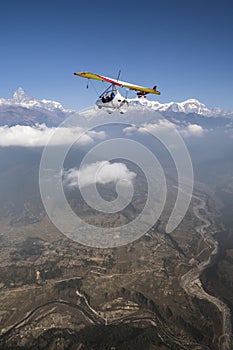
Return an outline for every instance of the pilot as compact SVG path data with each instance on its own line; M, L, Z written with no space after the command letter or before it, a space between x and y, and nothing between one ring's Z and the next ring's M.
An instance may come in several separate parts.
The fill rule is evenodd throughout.
M107 93L104 98L104 95L101 100L102 100L103 104L104 103L112 101L115 96L115 93L113 92L112 91L110 95Z
M110 102L111 100L111 98L108 93L106 96L106 102Z

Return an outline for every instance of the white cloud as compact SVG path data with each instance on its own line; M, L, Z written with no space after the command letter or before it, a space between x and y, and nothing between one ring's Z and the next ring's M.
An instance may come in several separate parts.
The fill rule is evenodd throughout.
M126 134L124 135L131 136L133 133L138 132L138 128L134 125L127 127L123 129L123 132Z
M202 126L195 124L189 124L189 125L179 130L183 137L187 138L192 136L201 137L204 135L205 131L205 130Z
M151 124L144 124L139 128L139 132L143 133L144 132L150 132L157 131L161 132L174 131L177 127L175 124L170 122L166 120L161 119L161 120L157 121L159 122L155 124L149 123Z
M136 174L128 169L124 163L111 163L108 161L99 161L82 167L81 169L73 168L64 173L64 184L70 187L78 187L80 188L94 183L105 184L112 182L116 183L119 181L124 181L126 185L128 183L132 184L133 179L136 177Z
M74 141L78 140L78 143L84 145L92 143L97 139L102 139L106 137L104 130L99 132L92 131L84 133L83 129L79 127L67 128L62 127L58 128L52 127L50 128L43 124L42 125L38 125L32 126L18 125L10 127L8 126L4 126L0 127L0 146L4 147L9 146L37 147L45 146L53 135L52 142L49 144L55 146L73 143L72 140Z
M158 135L162 133L166 133L174 132L174 130L177 130L183 137L187 138L193 136L199 137L203 136L206 131L202 126L195 124L190 124L186 126L183 126L177 125L165 119L161 119L156 123L143 124L142 126L138 127L134 125L133 125L122 130L128 136L129 136L136 132L141 133L153 133L158 132Z
M143 124L139 127L137 127L134 125L124 128L123 131L127 136L131 135L136 132L146 134L146 133L155 132L162 132L173 131L173 130L178 127L175 124L168 121L164 119L160 119L157 123L147 123Z

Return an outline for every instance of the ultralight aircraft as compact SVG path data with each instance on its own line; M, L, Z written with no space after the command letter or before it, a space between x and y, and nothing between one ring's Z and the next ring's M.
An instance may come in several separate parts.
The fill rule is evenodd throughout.
M116 87L124 87L128 89L137 91L138 98L146 97L148 93L160 95L160 93L155 85L153 88L149 88L133 84L119 80L120 71L117 79L106 77L101 75L88 72L77 72L73 74L88 79L98 80L105 82L110 83L110 86L101 94L96 102L96 104L99 109L106 108L108 113L112 113L114 110L118 110L122 113L124 113L129 103L126 97L122 96Z

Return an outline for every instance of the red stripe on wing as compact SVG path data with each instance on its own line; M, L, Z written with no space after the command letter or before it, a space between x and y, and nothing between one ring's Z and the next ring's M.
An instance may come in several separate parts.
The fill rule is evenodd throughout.
M119 86L123 86L120 84L115 80L113 80L109 78L99 75L98 76L105 81L113 84Z

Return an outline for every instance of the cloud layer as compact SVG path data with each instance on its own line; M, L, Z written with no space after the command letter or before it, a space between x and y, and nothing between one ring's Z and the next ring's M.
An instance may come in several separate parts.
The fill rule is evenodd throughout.
M92 143L96 140L101 139L105 139L106 135L104 131L89 131L85 133L83 128L79 127L48 127L44 124L39 124L32 126L25 125L5 126L0 126L0 147L14 146L33 147L45 147L50 140L50 145L55 146L69 144L77 141L79 144L84 145ZM124 132L126 136L130 136L136 133L156 132L163 133L171 133L175 130L179 132L184 138L195 137L202 137L206 131L202 126L196 124L178 125L172 123L165 119L161 119L154 123L145 123L138 126L137 127L133 125L125 128Z
M50 128L43 124L42 125L38 125L33 126L17 125L12 127L4 126L0 127L0 146L5 147L10 146L33 147L41 147L46 146L52 136L54 136L50 145L55 146L69 144L75 139L79 144L84 145L92 143L97 139L104 139L106 135L104 131L96 132L92 131L85 133L83 129L79 127L75 127L71 128L60 127L59 130L55 127Z

